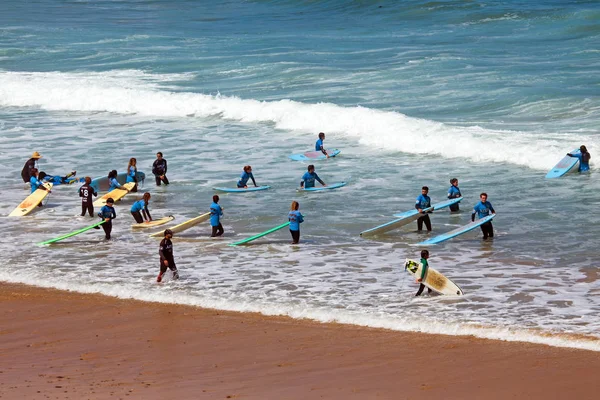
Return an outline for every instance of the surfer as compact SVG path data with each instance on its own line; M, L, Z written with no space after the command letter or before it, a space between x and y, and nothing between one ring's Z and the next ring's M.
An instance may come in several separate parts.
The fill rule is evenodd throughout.
M315 151L319 151L321 152L328 158L330 157L324 147L325 134L322 132L320 132L318 136L318 139L315 144Z
M311 188L315 186L315 180L322 184L324 186L328 186L319 178L320 177L316 174L314 164L313 166L312 164L308 166L307 171L302 177L302 182L301 180L300 187L303 188Z
M161 186L161 182L166 185L170 184L166 176L167 170L167 160L163 158L163 152L157 152L157 159L153 162L152 172L155 176L155 181L157 186Z
M30 183L30 179L32 175L32 169L36 168L36 164L38 160L43 157L37 151L32 154L31 158L26 161L22 170L21 175L22 178L25 183Z
M103 206L98 214L98 216L104 220L105 222L101 225L105 233L105 236L107 240L111 239L112 224L112 220L116 218L116 212L113 206L115 201L111 198L107 198L106 205Z
M108 177L108 181L110 185L109 190L109 192L113 190L118 188L121 189L126 190L125 188L120 185L117 179L117 170L113 170L109 172Z
M252 167L249 165L247 165L243 167L243 171L239 180L237 183L237 187L240 188L247 188L247 183L249 179L251 179L255 187L258 187L255 181L255 179L252 173Z
M34 193L37 189L41 189L47 191L50 193L52 192L44 186L43 183L39 177L39 173L37 169L38 168L33 168L30 173L31 173L30 179L29 181L31 188L31 193ZM40 205L41 207L41 202Z
M85 177L85 183L79 189L79 195L82 199L82 209L81 216L85 216L86 210L89 212L90 217L92 217L94 212L93 201L92 196L97 196L97 193L91 185L91 177Z
M135 182L134 186L131 190L131 192L137 192L137 168L136 166L137 162L136 158L130 158L127 168L127 172L126 183Z
M449 180L451 185L448 191L448 199L451 199L458 198L462 197L460 190L458 186L458 180L457 178L453 178ZM449 206L451 212L455 212L459 211L459 204L457 203Z
M579 154L575 154L567 153L567 156L572 157L578 158L579 159L579 163L578 172L585 172L589 171L589 162L591 158L591 156L587 149L585 145L581 145L583 146L580 146L580 152Z
M55 176L46 174L43 170L38 174L41 181L54 183L52 185L69 184L73 183L78 180L74 178L72 179L68 179L76 175L76 171L72 171L72 172L63 177L59 176Z
M428 250L422 250L421 253L421 259L420 261L423 267L421 271L421 276L415 281L420 284L419 288L415 296L420 296L425 288L426 286L422 283L427 273L427 271L429 267L428 262L429 254ZM432 289L428 288L428 294L432 293Z
M173 247L171 239L173 236L173 232L169 229L164 230L164 239L160 243L159 247L160 265L160 272L157 278L157 282L161 282L164 274L168 267L173 273L173 279L178 279L179 275L174 260L173 251Z
M418 231L422 231L423 223L426 225L427 231L431 232L432 230L431 226L431 222L428 214L432 211L424 212L423 210L431 207L431 200L428 194L429 190L427 186L423 186L421 195L417 196L415 207L419 213L423 214L417 221Z
M151 197L150 193L146 192L141 200L134 202L130 210L132 215L137 223L143 223L144 221L148 222L152 221L152 219L148 209L148 204Z
M299 211L299 204L296 200L291 203L290 211L288 214L288 219L290 222L289 229L293 240L291 244L295 244L299 243L300 233L300 223L304 222L303 215Z
M222 207L218 204L219 200L219 195L213 195L213 202L210 207L210 223L212 228L212 232L211 237L217 237L223 235L224 230L220 222L220 218L223 214Z
M474 208L471 216L471 220L475 222L475 215L477 214L479 219L487 217L490 213L495 214L495 211L492 205L487 199L488 196L487 193L480 193L480 202L477 203ZM489 221L481 225L481 230L483 234L483 239L492 238L494 237L492 221Z

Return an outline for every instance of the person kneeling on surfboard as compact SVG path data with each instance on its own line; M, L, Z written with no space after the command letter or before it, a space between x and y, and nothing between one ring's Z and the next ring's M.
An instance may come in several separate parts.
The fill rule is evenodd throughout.
M79 191L79 195L82 199L82 211L81 216L85 216L86 210L89 212L90 217L92 217L94 212L93 201L92 195L97 197L97 193L91 185L91 179L89 176L85 178L85 184L80 187Z
M303 215L299 211L299 204L296 200L291 203L290 211L288 214L288 219L290 222L289 229L293 239L292 244L296 244L299 243L300 233L300 223L304 222Z
M320 151L328 158L330 157L324 147L325 134L322 132L320 132L318 136L319 139L316 142L315 147L315 151Z
M148 209L148 204L151 197L150 193L146 192L143 196L143 199L136 201L132 206L130 210L132 215L137 223L143 223L144 221L148 222L152 221L152 219Z
M420 296L426 286L422 283L426 276L428 268L429 268L428 262L429 254L428 250L422 250L421 253L421 259L420 261L423 267L422 269L420 278L419 278L415 281L420 284L419 288L415 296ZM432 293L432 289L428 288L428 293Z
M105 233L105 236L107 240L111 239L112 224L112 220L116 218L116 212L113 206L114 202L113 198L108 198L105 205L103 206L98 214L98 216L104 220L105 222L101 225Z
M222 208L218 203L219 199L219 195L213 195L213 202L210 207L210 223L212 228L212 232L211 237L215 237L223 235L224 230L220 221L220 217L223 215Z
M315 186L315 180L322 184L324 186L328 186L319 178L320 177L316 174L314 164L313 166L312 164L308 166L307 171L302 177L302 182L301 180L300 187L303 188L311 188Z
M245 167L244 165L243 171L239 180L237 183L237 187L240 188L247 188L247 183L249 179L251 179L255 187L259 187L258 186L255 181L255 179L252 173L252 168L250 165L246 165Z
M578 172L584 172L589 171L589 160L591 159L591 155L590 154L587 150L586 146L582 145L581 147L580 145L580 154L575 154L567 153L567 156L574 157L579 159L579 163Z
M427 186L422 186L422 194L417 197L415 207L419 213L424 214L424 215L417 219L418 231L422 231L423 224L424 222L426 226L428 232L432 231L431 222L428 213L430 213L431 211L424 213L423 210L431 207L431 200L428 194L429 190Z
M159 247L160 265L160 272L157 278L157 282L161 282L164 274L168 267L173 273L173 279L178 279L179 275L174 260L173 251L173 247L171 239L173 236L173 232L169 229L164 230L164 239L160 243Z
M480 193L480 202L475 205L471 218L472 221L475 221L475 215L477 214L479 219L487 217L490 213L495 214L495 210L489 201L487 201L487 193ZM494 235L492 222L489 221L481 225L481 230L483 234L483 239L487 239L488 237L493 238Z
M450 181L451 185L448 191L448 196L447 194L448 199L451 199L458 198L462 197L460 190L458 187L458 179L453 177ZM459 204L457 203L449 206L451 212L455 212L459 211Z

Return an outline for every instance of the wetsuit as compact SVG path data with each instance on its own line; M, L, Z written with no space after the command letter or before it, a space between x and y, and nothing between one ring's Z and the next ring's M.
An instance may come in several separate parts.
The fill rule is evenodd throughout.
M29 183L30 182L31 174L31 170L36 167L35 166L37 159L33 158L30 158L30 159L26 161L22 170L21 175L22 178L25 183Z
M137 223L143 223L145 219L147 221L151 221L152 219L148 209L148 204L142 199L135 202L132 206L130 210L132 215ZM143 213L143 218L142 216Z
M168 267L174 274L175 279L179 278L176 265L174 261L172 240L165 238L160 242L159 250L160 260L160 267L159 282L161 279ZM168 262L168 266L163 265L165 260Z
M458 198L462 197L460 190L457 186L451 185L448 191L448 199L451 199ZM459 204L457 203L449 206L451 212L454 212L459 211Z
M92 217L94 212L93 201L93 196L97 196L97 192L93 188L87 184L82 185L79 190L79 195L82 199L82 209L81 216L85 216L86 210L89 212L90 217Z
M134 182L136 183L132 189L131 188L131 192L137 192L137 168L133 166L129 166L128 173L127 171L126 183Z
M319 138L316 142L315 145L315 151L320 151L324 154L327 155L327 153L325 149L324 150L324 145L323 140Z
M33 193L39 188L43 189L44 190L48 190L43 186L43 182L40 181L37 177L33 176L31 176L29 181L31 188L31 193Z
M426 286L422 283L425 279L429 266L427 260L428 259L421 258L420 262L423 266L420 277L421 279L420 287L419 287L418 291L415 296L420 296ZM432 289L428 288L428 293L432 293Z
M152 172L155 176L155 181L157 186L161 186L161 182L168 186L169 182L166 176L167 170L167 160L163 159L156 159L153 164Z
M589 171L589 162L591 158L591 156L589 152L573 154L568 153L567 155L571 157L574 157L579 159L579 163L578 172L584 172Z
M304 222L303 215L299 211L295 210L296 211L290 211L288 215L288 219L290 222L289 229L292 236L293 242L295 244L299 242L300 234L300 223Z
M110 187L109 188L109 192L113 190L118 188L122 188L122 187L119 183L117 179L113 177L114 178L109 178Z
M315 180L322 184L322 185L326 185L325 184L319 177L315 172L309 173L311 172L307 172L302 176L302 180L304 183L304 188L311 188L315 186Z
M105 236L108 241L111 237L112 225L112 221L116 216L116 212L114 208L108 205L104 205L98 214L99 217L106 221L101 225L105 233ZM110 218L109 221L105 219Z
M473 222L475 219L475 215L477 214L479 219L487 217L490 213L496 213L493 207L489 201L483 202L481 201L475 205L471 218ZM488 237L492 238L494 237L492 221L489 221L481 225L481 230L483 234L483 239L487 239Z
M431 200L429 196L421 194L417 197L415 207L417 210L419 209L423 210L431 207ZM426 214L417 219L418 231L422 231L423 223L425 223L427 230L432 231L430 219L428 213Z
M239 180L237 183L237 187L239 188L243 188L248 185L247 184L248 180L251 179L255 187L257 186L257 185L254 178L252 173L251 172L249 173L245 171L243 171Z
M213 202L210 207L210 212L211 214L210 219L210 223L212 228L212 232L211 237L215 237L223 235L224 230L220 222L220 218L223 214L222 209L218 203Z

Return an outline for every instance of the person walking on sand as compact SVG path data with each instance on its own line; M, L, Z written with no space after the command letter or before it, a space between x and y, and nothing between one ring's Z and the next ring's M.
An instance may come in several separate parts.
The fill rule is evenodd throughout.
M298 244L300 237L300 223L304 222L303 215L299 211L299 203L296 201L292 201L289 214L288 212L288 219L290 222L289 228L292 238L292 244Z
M585 145L581 145L583 146L580 146L580 152L579 154L575 154L567 153L567 156L577 158L579 159L579 163L578 172L585 172L589 171L589 162L591 158L591 156L587 149Z
M416 200L415 207L419 213L424 214L417 219L417 223L418 231L422 231L423 223L425 223L428 232L432 232L431 222L428 214L432 212L430 211L424 212L423 210L431 207L431 200L428 194L429 190L427 186L423 186L421 195L418 196Z
M36 164L39 159L43 157L42 156L39 152L35 151L32 155L30 159L27 160L21 172L21 176L24 182L26 183L30 183L30 179L32 175L32 169L36 168Z
M79 195L82 201L82 209L81 216L85 216L86 210L89 212L89 216L92 217L94 212L93 200L92 196L97 196L97 192L95 190L91 185L91 178L88 176L86 176L84 185L79 188Z
M160 243L159 247L160 265L160 270L159 274L157 278L157 282L161 282L164 274L167 270L168 267L173 273L173 279L178 279L179 277L178 271L174 260L172 238L174 233L169 229L164 230L164 239Z
M152 221L152 218L149 212L148 207L149 201L152 195L148 192L144 193L142 200L135 201L130 210L132 215L138 224Z
M425 288L426 287L423 283L424 279L426 278L427 272L429 268L428 262L429 254L428 250L422 250L421 253L421 258L420 263L422 264L422 268L420 277L416 279L416 282L420 284L419 288L415 296L420 296ZM432 293L432 289L428 288L428 294Z
M458 180L457 178L453 178L449 180L451 185L448 191L448 196L447 194L448 199L453 199L462 197L461 191L460 190L458 186ZM457 203L449 206L451 212L458 212L459 210L459 204Z
M113 206L114 204L114 198L108 198L105 205L103 206L98 214L98 216L104 220L105 222L101 225L105 233L106 240L111 240L112 224L112 220L116 218L116 212Z
M255 179L252 173L252 167L249 165L247 165L243 167L243 171L238 182L237 183L237 187L240 188L248 188L247 183L250 178L256 188L258 186L255 181Z
M210 207L210 223L212 228L212 232L211 237L217 237L223 235L224 230L220 221L220 217L223 216L223 208L218 204L219 200L219 195L213 195L213 202Z
M324 147L325 133L321 132L320 132L318 136L318 139L315 144L315 151L318 151L322 152L328 159L330 157L327 153L326 149Z
M479 219L487 217L491 214L495 214L495 211L491 203L487 200L488 196L485 192L480 194L480 202L477 203L474 208L471 216L471 220L475 222L475 215L477 214ZM481 225L481 230L483 234L483 239L494 238L493 226L491 220Z
M315 187L315 181L317 181L323 185L323 186L327 186L324 181L323 182L317 174L316 174L314 165L310 164L307 168L307 172L302 176L302 180L300 184L301 189L302 188L311 188Z
M167 170L167 160L163 158L163 152L157 152L157 158L154 162L152 168L152 172L155 177L155 181L157 186L161 186L161 182L168 186L169 182L166 176Z

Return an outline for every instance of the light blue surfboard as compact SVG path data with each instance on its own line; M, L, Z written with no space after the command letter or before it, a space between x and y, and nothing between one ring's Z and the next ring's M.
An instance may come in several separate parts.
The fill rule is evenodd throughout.
M110 184L107 176L104 176L93 179L90 186L92 186L95 190L99 192L104 192L109 190ZM117 177L117 181L122 185L126 183L127 173L123 172L122 173L118 173ZM136 175L138 183L145 181L145 173L139 170Z
M464 198L460 197L443 201L432 205L434 211L438 211L445 208L450 206L451 205L459 203ZM418 212L416 209L412 210L401 213L394 214L393 216L399 218L406 218L406 217L418 214Z
M571 171L575 169L579 161L577 157L566 156L562 159L547 173L546 178L556 178L561 177ZM580 150L578 149L569 152L572 154L580 154Z
M307 152L299 154L293 154L288 157L295 161L309 161L324 160L328 158L320 151L310 151L312 152ZM326 150L327 154L331 157L337 156L341 151L337 149L332 149L330 150Z
M252 187L248 186L248 188L238 188L214 187L213 190L216 190L224 192L233 193L240 193L253 192L265 190L269 189L271 187L266 185L264 186Z
M491 214L491 215L475 221L446 233L427 240L417 244L420 245L428 245L437 244L448 240L468 232L482 225L487 222L491 221L495 216L495 214Z
M328 190L336 189L344 186L348 183L344 182L338 182L340 183L336 183L325 186L314 187L310 188L298 188L297 191L302 192L310 192Z
M270 234L286 227L290 225L290 221L287 222L266 231L250 237L233 243L229 244L229 246L236 246L248 243L252 241Z

